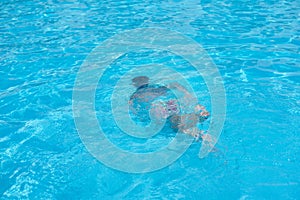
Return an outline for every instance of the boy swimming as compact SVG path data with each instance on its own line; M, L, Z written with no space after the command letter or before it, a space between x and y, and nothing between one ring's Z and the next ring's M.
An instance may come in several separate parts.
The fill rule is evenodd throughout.
M142 109L146 109L148 112L150 109L150 114L155 120L158 123L165 120L169 121L173 130L176 131L193 136L197 140L201 139L212 143L213 138L208 134L204 134L204 132L197 127L198 123L204 122L210 115L204 106L199 104L195 105L193 110L189 113L183 113L180 109L179 101L177 100L175 96L172 98L166 98L171 91L171 89L175 89L183 94L185 100L187 101L193 97L188 91L188 90L178 83L172 83L167 86L149 85L149 78L146 76L139 76L132 79L133 85L137 88L135 92L131 96L129 102L131 111L138 115L141 108Z

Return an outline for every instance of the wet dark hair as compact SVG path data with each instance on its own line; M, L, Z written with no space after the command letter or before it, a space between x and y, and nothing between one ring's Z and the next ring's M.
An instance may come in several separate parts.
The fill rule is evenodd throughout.
M149 79L149 77L145 76L139 76L132 79L133 84L134 83L148 83Z

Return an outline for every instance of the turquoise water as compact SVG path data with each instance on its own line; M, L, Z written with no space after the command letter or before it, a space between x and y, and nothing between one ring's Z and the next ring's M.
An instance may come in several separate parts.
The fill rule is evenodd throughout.
M32 1L9 1L0 3L0 195L1 199L215 199L299 199L300 193L299 135L300 125L300 55L300 6L298 1L215 1L91 1L58 1L50 0L46 2ZM140 174L132 174L118 171L105 166L89 153L81 141L76 130L72 110L72 92L77 72L88 54L105 40L122 31L145 27L161 27L177 31L193 39L203 46L218 68L223 78L227 101L227 110L226 121L220 138L216 146L218 150L201 160L197 156L201 143L195 143L174 163L156 172ZM201 77L194 75L192 67L183 59L167 52L148 50L130 53L116 60L107 70L100 81L96 94L96 108L99 121L110 112L109 97L117 80L129 69L146 63L161 63L177 70L185 75L200 97L202 104L211 109L209 94ZM117 131L111 118L105 118L105 129L108 133L108 137L122 147L134 151L152 151L166 144L172 135L151 140L151 146L145 147L141 141L137 140L133 143L126 136L111 135Z

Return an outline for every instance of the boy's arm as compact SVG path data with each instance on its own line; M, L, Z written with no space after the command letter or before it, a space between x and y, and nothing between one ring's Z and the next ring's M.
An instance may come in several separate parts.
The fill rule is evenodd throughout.
M174 83L170 83L167 87L170 89L177 89L177 90L182 92L183 93L187 96L191 96L191 95L187 89L178 83L176 82L172 82Z

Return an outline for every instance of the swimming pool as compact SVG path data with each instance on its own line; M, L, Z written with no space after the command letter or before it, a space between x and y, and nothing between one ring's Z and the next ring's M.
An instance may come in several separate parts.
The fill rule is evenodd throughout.
M9 1L0 3L0 55L0 195L2 199L195 199L298 199L300 195L299 137L300 123L300 55L300 23L299 19L300 7L298 1L217 1L136 1L60 1L50 0L46 2L32 1ZM152 27L169 29L185 35L202 45L217 67L222 77L226 93L226 121L216 147L219 151L210 153L207 157L199 160L198 153L201 143L193 143L179 159L162 169L148 173L135 174L119 171L106 166L100 162L90 154L80 139L75 125L72 105L73 89L78 71L92 50L108 39L126 30ZM167 51L156 51L149 49L143 49L139 52L130 52L114 61L107 69L98 84L95 103L98 121L111 112L110 97L113 93L113 87L127 70L146 64L163 64L185 75L185 79L193 86L203 105L211 110L211 99L202 77L194 75L191 65L181 57L176 56ZM113 118L104 118L104 126L109 138L123 148L136 152L153 151L168 143L171 137L158 137L145 146L144 141L117 134Z

